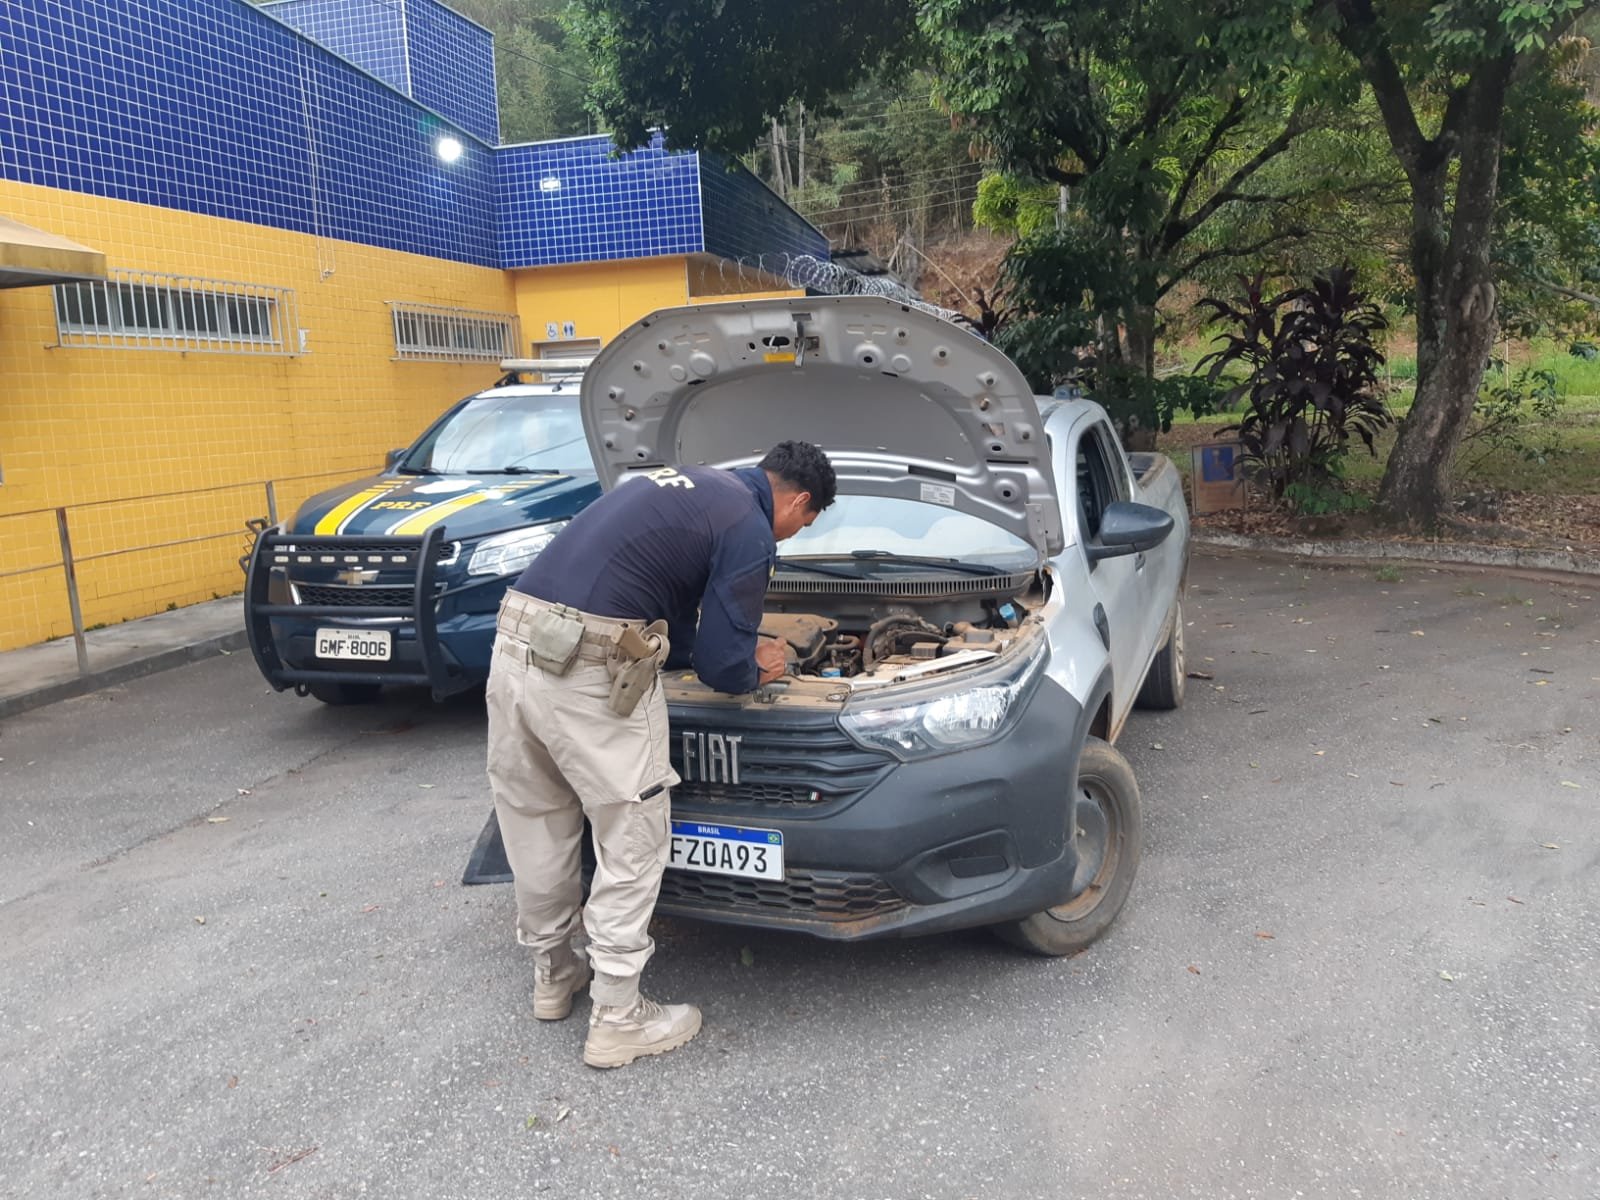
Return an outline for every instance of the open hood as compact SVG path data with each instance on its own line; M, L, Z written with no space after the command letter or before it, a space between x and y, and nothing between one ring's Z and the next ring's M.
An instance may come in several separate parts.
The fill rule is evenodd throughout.
M760 300L662 309L630 326L601 350L584 376L581 392L584 425L601 482L608 490L629 475L673 465L753 465L772 444L789 439L811 441L830 455L842 493L896 497L939 504L988 520L1051 554L1063 546L1062 520L1051 477L1049 448L1032 391L1019 370L998 350L974 334L932 315L883 297L851 296Z

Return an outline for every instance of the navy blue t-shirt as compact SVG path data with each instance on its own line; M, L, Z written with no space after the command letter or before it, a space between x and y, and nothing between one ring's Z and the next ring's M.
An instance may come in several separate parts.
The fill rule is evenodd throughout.
M702 682L718 691L737 694L752 691L759 681L754 654L766 590L775 561L772 493L766 473L760 469L690 468L654 470L625 481L580 512L518 578L515 589L549 602L567 605L597 616L668 622L672 650L668 667L692 666Z

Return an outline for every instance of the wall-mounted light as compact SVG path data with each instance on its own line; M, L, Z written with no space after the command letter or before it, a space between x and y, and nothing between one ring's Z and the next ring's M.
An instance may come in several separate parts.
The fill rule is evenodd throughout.
M455 136L443 135L437 141L435 147L437 155L444 163L449 164L453 163L460 159L464 150L462 143Z

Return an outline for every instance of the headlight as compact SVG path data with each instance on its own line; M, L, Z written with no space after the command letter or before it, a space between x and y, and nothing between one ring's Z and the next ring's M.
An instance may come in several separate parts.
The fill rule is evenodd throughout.
M568 522L562 520L494 536L483 540L472 553L468 566L468 575L507 575L521 573Z
M934 692L922 688L921 698L897 697L894 701L880 693L865 693L861 701L852 701L840 718L845 732L866 748L886 750L902 759L929 756L987 743L1002 735L1018 715L1047 658L1047 639L1039 636L1035 646L1020 659L982 673L960 672L958 690Z

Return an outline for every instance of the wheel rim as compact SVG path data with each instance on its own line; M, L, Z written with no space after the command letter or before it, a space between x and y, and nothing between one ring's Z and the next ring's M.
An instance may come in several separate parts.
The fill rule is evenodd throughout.
M1116 873L1121 855L1121 833L1114 803L1108 790L1098 779L1081 780L1074 810L1078 864L1073 880L1072 899L1047 910L1050 916L1061 921L1081 920L1096 907Z

